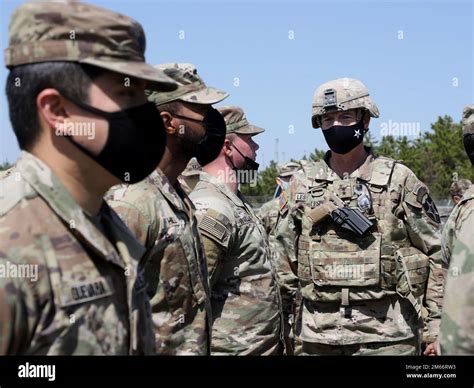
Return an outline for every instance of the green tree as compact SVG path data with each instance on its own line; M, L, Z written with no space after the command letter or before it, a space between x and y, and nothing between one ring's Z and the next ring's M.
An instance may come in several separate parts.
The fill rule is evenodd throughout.
M8 161L4 161L6 162L0 163L0 171L3 171L8 169L14 166L12 165L14 164L10 164Z
M449 188L453 180L453 174L460 178L467 178L473 180L474 176L474 172L471 164L465 152L462 140L462 127L460 123L454 123L451 117L445 116L443 117L438 117L437 121L431 125L431 131L425 133L426 145L426 155L423 160L434 164L433 170L427 180L433 195L438 198L447 196Z
M377 147L374 148L374 150L377 154L381 155L395 159L398 159L398 142L393 136L389 135L383 137L380 143Z
M320 150L317 148L315 148L314 152L310 153L309 160L314 161L315 161L323 159L326 153L325 151Z
M275 161L272 160L267 168L258 173L258 177L256 183L242 184L240 187L241 192L246 196L252 197L268 197L269 200L273 195L275 190L276 184L276 178L278 175L277 165Z

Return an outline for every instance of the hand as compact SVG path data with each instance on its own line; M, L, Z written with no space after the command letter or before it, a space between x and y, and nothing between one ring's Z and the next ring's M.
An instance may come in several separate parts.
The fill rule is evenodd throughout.
M437 354L436 347L437 349L437 343L435 342L427 345L423 353L424 356L436 356Z

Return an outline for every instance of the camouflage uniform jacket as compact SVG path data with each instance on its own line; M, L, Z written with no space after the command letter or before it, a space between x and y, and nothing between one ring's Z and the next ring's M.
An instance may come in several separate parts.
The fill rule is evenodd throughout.
M464 218L464 212L469 211L469 206L457 204L453 209L446 222L443 228L441 242L442 240L442 247L443 263L446 268L449 267L453 246L453 242L456 238L456 234L459 229L460 224L458 220ZM462 199L462 201L464 204L474 198L474 186L471 186L465 193Z
M424 184L406 166L387 158L374 156L368 148L369 155L362 166L343 180L328 166L329 152L323 160L306 165L292 178L288 191L288 204L281 208L275 235L280 247L279 252L284 255L296 272L303 301L300 312L298 333L303 341L336 345L376 342L392 342L411 338L417 335L422 325L421 314L425 313L431 337L435 337L438 331L444 274L441 265L439 234L439 216ZM372 198L369 217L375 225L365 237L355 237L351 232L343 230L329 217L314 226L307 214L327 199L333 198L334 194L349 207L358 207L358 200ZM297 278L288 277L287 288L295 293L298 288ZM397 280L406 279L408 272L409 280L400 285ZM422 302L427 309L421 307Z
M274 198L269 201L263 204L260 208L256 213L261 220L266 230L267 234L270 234L275 226L278 218L279 210L279 198Z
M446 282L439 342L441 354L469 354L474 355L474 241L473 237L474 219L474 187L471 187L465 194L455 210L457 215L455 219L452 255Z
M149 293L151 300L153 321L155 332L157 353L165 355L209 355L210 345L210 308L207 266L194 213L194 207L191 201L181 188L178 182L173 187L162 172L158 169L142 182L132 185L121 185L112 189L107 196L109 203L146 248L148 259L145 268L145 275L149 285Z
M144 253L143 249L116 214L104 203L98 216L103 220L96 225L82 210L59 180L45 164L29 153L23 151L15 166L15 172L1 181L0 188L0 354L59 355L99 355L154 354L154 347L150 308L143 271L138 264ZM31 277L36 268L37 274ZM104 235L98 228L105 231Z
M191 194L191 198L196 206L200 230L203 238L210 275L212 311L213 315L212 354L229 355L258 355L275 354L278 348L281 334L281 303L272 264L270 260L267 236L260 221L240 194L236 195L224 184L211 175L203 172L199 182Z
M262 221L265 228L269 236L269 241L271 256L276 272L276 278L280 291L282 302L282 306L284 322L284 336L289 337L296 313L298 295L294 292L297 291L290 286L298 281L285 257L285 254L279 251L283 248L276 239L274 234L276 225L278 218L280 207L286 206L286 192L282 192L279 197L273 199L267 202L258 210L257 214Z

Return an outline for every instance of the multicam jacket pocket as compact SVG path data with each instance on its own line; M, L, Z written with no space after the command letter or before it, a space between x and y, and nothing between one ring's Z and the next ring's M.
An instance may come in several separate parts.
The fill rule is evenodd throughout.
M406 298L410 294L417 298L425 294L426 284L429 274L429 257L416 248L414 247L399 248L395 253L397 284L396 289L398 294Z
M328 231L314 247L309 250L310 254L309 260L312 279L316 286L324 286L361 287L379 285L380 275L381 233L373 233L365 237L360 238L357 242L349 241L340 237L335 231Z

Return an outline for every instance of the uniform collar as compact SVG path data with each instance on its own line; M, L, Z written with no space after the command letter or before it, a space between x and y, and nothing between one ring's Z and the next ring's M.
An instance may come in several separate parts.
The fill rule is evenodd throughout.
M242 199L243 198L239 190L237 194L233 193L224 183L215 177L203 171L202 170L200 179L208 182L214 185L217 189L219 191L228 198L237 206L242 207L246 207Z
M372 175L373 161L376 157L373 152L372 147L364 147L368 154L367 158L361 166L350 174L348 178L359 178L367 182L371 180ZM333 181L342 179L330 168L329 163L329 159L331 155L331 151L327 151L324 157L321 161L320 167L318 167L318 171L315 171L316 175L316 179L321 180Z
M54 212L65 224L69 226L71 233L77 236L95 250L97 254L101 255L107 260L122 267L127 265L118 254L115 248L112 244L97 228L91 220L89 220L84 211L70 194L66 188L47 165L33 155L23 150L16 164L16 168L20 173L22 178L41 196ZM120 239L124 242L127 248L136 246L130 254L137 259L142 255L143 251L125 226L120 220L118 216L112 211L104 201L100 210L107 223L111 228L109 235L113 236L115 240Z
M187 212L194 210L194 206L186 193L177 179L175 185L172 185L164 173L157 167L146 179L146 181L156 187L169 203L173 207L177 210Z

